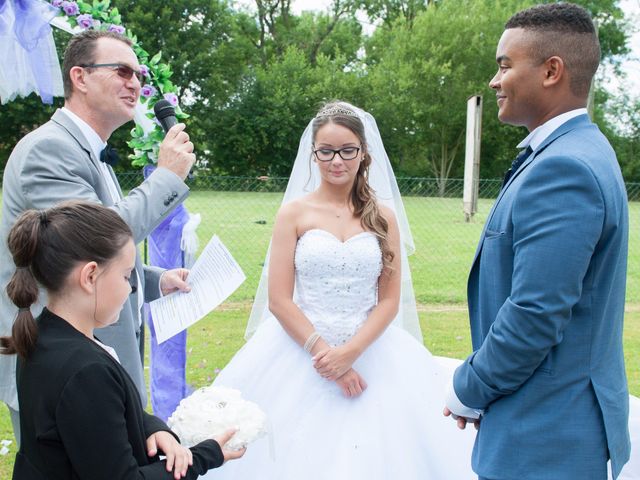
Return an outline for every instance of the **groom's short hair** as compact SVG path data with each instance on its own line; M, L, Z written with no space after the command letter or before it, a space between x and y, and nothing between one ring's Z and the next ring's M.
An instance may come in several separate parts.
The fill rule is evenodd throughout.
M596 30L590 15L585 9L577 5L569 3L554 3L538 5L519 12L512 16L505 25L505 29L520 28L531 33L531 58L541 63L554 55L562 58L569 76L571 90L576 96L587 97L592 79L599 65L601 52Z

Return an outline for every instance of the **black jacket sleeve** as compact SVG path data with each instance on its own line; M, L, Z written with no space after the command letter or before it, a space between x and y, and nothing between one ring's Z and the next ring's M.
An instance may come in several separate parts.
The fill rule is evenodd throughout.
M164 430L170 431L164 422L143 411L136 391L131 392L125 378L117 367L97 362L88 364L74 374L67 382L60 397L55 413L58 432L74 470L80 479L103 480L173 479L172 473L166 471L165 462L146 456L146 438L155 431ZM199 475L222 464L224 459L219 445L213 440L207 440L192 448L193 456L193 466L189 468L186 478L196 480Z

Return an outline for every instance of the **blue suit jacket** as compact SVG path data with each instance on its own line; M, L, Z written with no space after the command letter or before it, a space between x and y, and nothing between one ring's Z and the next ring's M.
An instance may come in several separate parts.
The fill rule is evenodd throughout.
M454 388L461 401L469 407L486 409L473 451L472 466L480 476L498 479L606 479L606 458L611 457L614 479L629 458L628 397L622 346L628 240L628 206L624 184L614 151L587 115L581 115L560 126L533 152L501 192L487 220L469 276L468 299L474 353L455 371Z

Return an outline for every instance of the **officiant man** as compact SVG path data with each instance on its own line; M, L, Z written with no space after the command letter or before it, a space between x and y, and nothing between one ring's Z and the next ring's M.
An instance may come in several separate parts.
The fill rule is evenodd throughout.
M160 148L157 169L139 186L124 197L110 164L114 157L106 142L116 129L133 119L140 92L142 76L130 39L113 32L87 30L70 39L63 61L64 107L56 111L50 121L27 135L17 144L8 160L3 177L3 208L0 228L0 335L9 335L17 310L7 297L5 288L15 267L6 244L8 231L16 219L25 209L44 209L64 200L79 199L97 202L115 209L132 229L136 243L142 241L189 193L184 180L195 160L192 145L182 123L169 130ZM117 323L97 331L96 336L104 343L115 348L119 360L136 384L144 406L147 400L142 361L143 324L140 311L143 303L175 290L188 288L185 282L187 271L183 269L167 270L144 267L137 255L135 273L131 276L132 294L124 305ZM0 356L0 397L9 407L16 437L19 441L19 423L15 376L16 357ZM46 300L42 293L37 307L31 309L37 316Z
M622 344L628 241L628 205L623 178L612 147L588 115L586 108L590 85L600 60L600 46L590 15L581 7L566 3L551 3L520 11L509 20L497 48L498 71L489 84L496 92L500 121L526 127L530 133L518 146L522 151L505 177L504 185L486 221L468 280L468 302L474 353L456 370L445 414L453 412L461 426L479 416L479 428L471 463L480 479L504 480L509 479L606 480L609 459L614 479L630 456L628 425L628 394Z

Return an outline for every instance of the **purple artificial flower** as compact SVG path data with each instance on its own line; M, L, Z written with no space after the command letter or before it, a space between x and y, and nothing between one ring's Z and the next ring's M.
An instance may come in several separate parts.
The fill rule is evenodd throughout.
M217 375L219 374L221 370L219 368L215 368L217 369L214 369L214 374Z
M112 24L108 27L108 31L117 33L122 35L123 34L125 33L125 29L123 26L119 25Z
M64 1L65 0L51 0L52 7L53 6L59 8L61 7Z
M94 26L94 21L92 15L88 14L82 14L84 15L79 15L76 19L79 26L84 29L88 29Z
M61 6L65 13L70 16L74 16L79 14L79 9L78 4L74 1L64 1Z
M152 97L157 94L157 90L154 86L147 84L145 84L141 89L140 93L142 96L147 98Z
M178 105L179 101L178 102L178 97L173 93L167 93L163 95L165 99L166 100L174 107Z
M140 65L140 72L141 72L143 76L148 77L150 76L149 71L149 67L145 65Z

